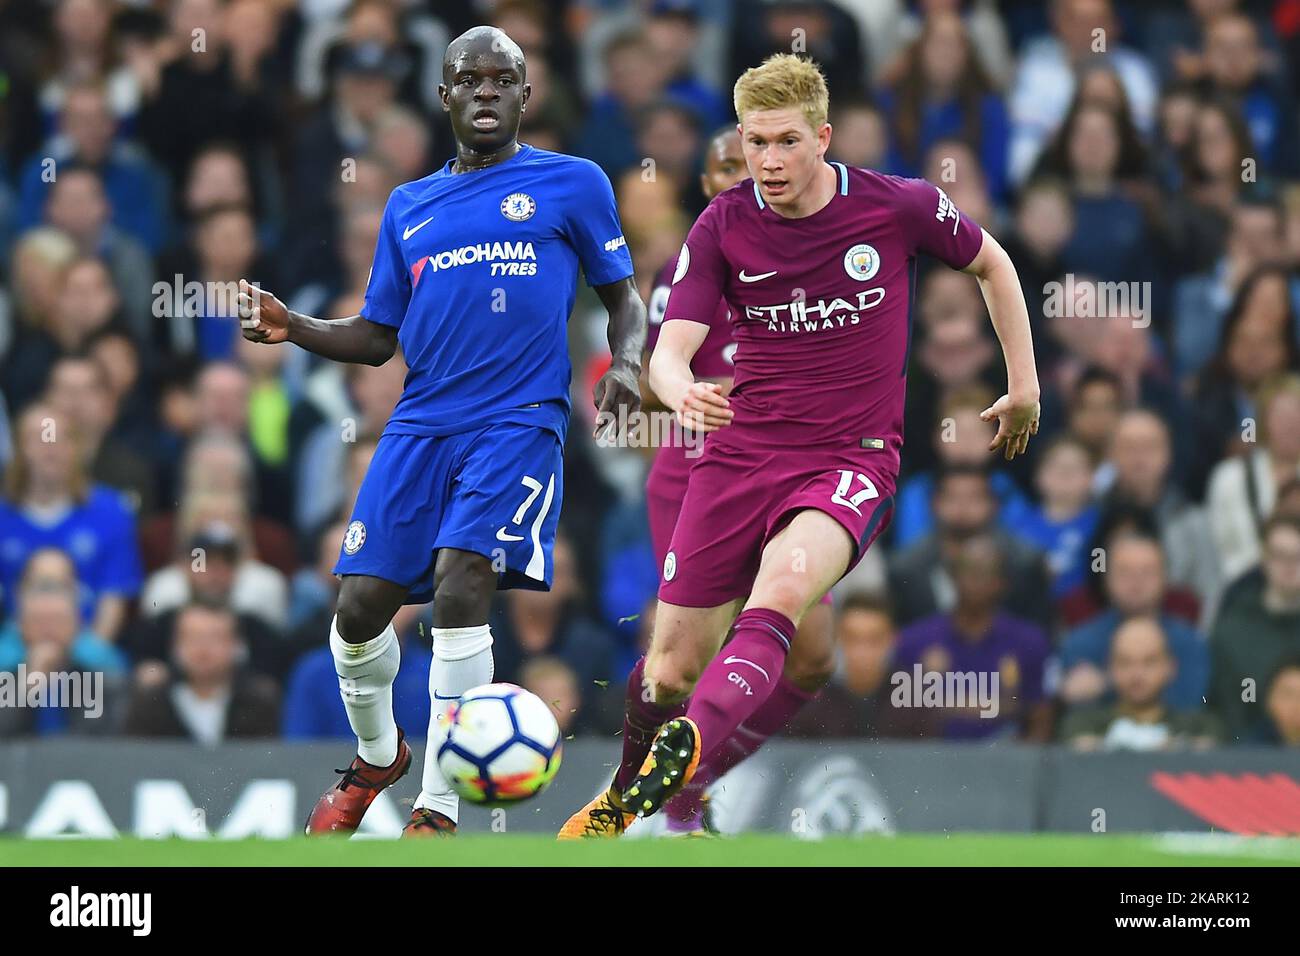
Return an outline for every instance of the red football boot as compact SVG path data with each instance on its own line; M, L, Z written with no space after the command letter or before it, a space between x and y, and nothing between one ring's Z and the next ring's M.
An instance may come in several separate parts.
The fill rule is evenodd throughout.
M412 761L412 753L399 727L397 757L389 767L375 767L357 756L347 770L334 770L342 776L337 784L324 793L313 808L306 824L306 833L310 835L333 834L350 834L357 829L366 811L381 791L394 784L409 771Z
M443 813L427 808L414 808L409 821L405 826L402 833L402 838L446 838L455 836L458 825Z

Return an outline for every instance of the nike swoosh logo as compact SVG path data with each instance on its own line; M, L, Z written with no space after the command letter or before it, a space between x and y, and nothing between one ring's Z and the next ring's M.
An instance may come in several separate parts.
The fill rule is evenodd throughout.
M403 240L409 240L409 238L426 225L435 217L431 216L417 225L403 230Z
M445 696L438 694L436 690L433 692L433 696L437 699L447 701L454 700L458 700L460 695Z
M748 275L743 269L739 272L738 277L741 282L752 283L773 276L777 274L777 270L773 270L768 272L755 275Z
M504 542L520 541L524 540L523 536L512 535L507 532L505 526L501 526L496 533L497 540Z
M770 682L770 676L764 668L751 661L733 656L729 656L724 660L724 664L743 663L748 665L756 669Z

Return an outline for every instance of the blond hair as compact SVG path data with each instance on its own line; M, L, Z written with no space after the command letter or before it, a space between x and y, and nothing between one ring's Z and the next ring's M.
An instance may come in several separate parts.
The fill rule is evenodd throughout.
M734 106L738 120L743 124L743 115L751 111L776 110L793 108L801 111L815 133L827 122L829 107L829 95L824 75L816 63L790 54L778 54L768 58L759 66L746 70L736 82L733 93Z

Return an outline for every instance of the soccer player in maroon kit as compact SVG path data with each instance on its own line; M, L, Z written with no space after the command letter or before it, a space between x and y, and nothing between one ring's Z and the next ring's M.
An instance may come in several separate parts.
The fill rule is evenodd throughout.
M815 64L784 53L743 74L733 92L746 161L752 179L721 193L700 216L681 251L662 330L650 365L650 385L684 422L711 435L694 467L664 565L653 639L640 670L643 687L628 686L628 722L663 724L649 747L625 735L623 760L610 791L583 810L593 817L655 814L694 774L704 756L720 745L773 693L799 621L859 559L888 523L899 466L915 260L923 252L976 277L1004 352L1009 390L981 415L999 426L990 447L1010 458L1023 452L1038 426L1039 392L1027 311L1014 266L998 242L959 212L943 191L930 184L825 162L831 135L825 81ZM689 367L720 296L729 304L737 346L733 390L725 398L714 383L696 381ZM731 640L718 650L732 617Z
M834 646L829 596L808 611L801 621L782 675L771 695L744 725L738 726L725 745L714 749L702 762L691 783L664 808L670 833L694 833L704 828L703 800L708 786L753 753L771 736L781 730L830 678L834 669ZM687 434L678 423L671 440L657 451L646 485L648 515L655 557L662 569L686 491L690 469L701 453L704 433ZM691 358L691 372L697 379L717 384L722 395L728 394L732 385L734 343L729 305L720 297L703 342ZM715 132L707 143L700 185L707 200L749 177L738 131L733 124ZM647 350L653 350L664 318L677 264L674 259L659 272L650 299ZM659 728L659 720L646 725L628 724L624 733L650 742ZM652 390L643 382L644 408L657 408ZM638 670L631 682L639 692L642 676ZM586 836L588 818L579 816Z

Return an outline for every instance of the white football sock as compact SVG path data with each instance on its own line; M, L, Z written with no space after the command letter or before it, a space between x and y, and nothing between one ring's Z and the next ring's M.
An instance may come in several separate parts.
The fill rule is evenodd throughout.
M340 691L350 724L358 738L358 755L366 762L379 767L388 767L397 759L398 733L392 707L392 685L400 665L400 644L392 623L374 639L361 644L349 644L338 634L336 617L331 625L330 645L339 679Z
M459 798L447 783L437 764L437 751L445 737L439 719L459 696L470 689L492 681L495 666L491 650L492 642L489 624L472 627L432 629L434 657L430 669L429 690L431 702L431 717L426 743L426 751L422 780L422 791L414 806L418 808L428 808L444 814L454 821L458 820Z

